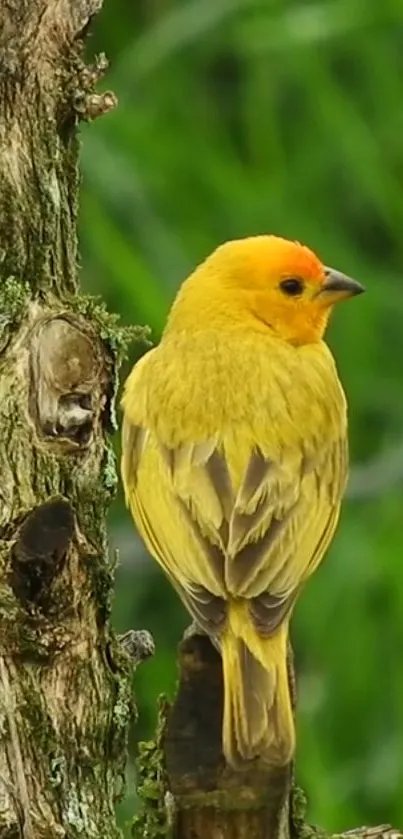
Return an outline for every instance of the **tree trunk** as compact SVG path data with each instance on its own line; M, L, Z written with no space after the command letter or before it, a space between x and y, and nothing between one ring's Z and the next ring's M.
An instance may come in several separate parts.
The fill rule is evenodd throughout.
M105 64L102 58L94 68L86 68L82 61L82 39L89 20L98 11L102 0L0 0L0 621L0 839L74 839L111 839L118 836L113 805L121 789L125 765L127 728L132 708L129 678L130 658L110 634L109 619L113 566L106 543L105 514L115 490L116 472L108 435L112 427L116 366L126 338L103 308L77 295L77 121L106 112L114 103L113 94L95 95L93 87ZM134 655L142 656L141 636Z
M180 653L180 668L181 676L177 699L168 714L164 743L170 789L176 800L177 815L176 824L177 836L181 839L202 839L206 837L232 839L289 839L289 793L291 785L291 767L266 769L253 766L242 772L231 770L225 763L221 749L223 693L222 670L220 656L205 636L194 634L182 641Z

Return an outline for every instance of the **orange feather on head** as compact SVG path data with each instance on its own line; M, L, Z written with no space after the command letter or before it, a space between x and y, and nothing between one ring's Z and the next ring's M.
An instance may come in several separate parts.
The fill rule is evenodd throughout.
M236 269L235 275L244 283L249 277L251 284L267 286L268 277L278 278L297 275L315 283L323 283L324 275L324 266L312 250L296 241L292 241L273 235L262 235L238 240L229 241L218 247L208 258L204 264L214 263Z
M267 331L268 326L279 337L295 345L313 343L322 340L333 304L364 289L344 275L333 273L345 283L337 286L329 281L329 271L312 251L302 244L271 235L262 235L227 242L216 249L193 273L182 285L170 313L166 331L177 328L179 320L182 329L205 330L207 322L213 327L252 329Z

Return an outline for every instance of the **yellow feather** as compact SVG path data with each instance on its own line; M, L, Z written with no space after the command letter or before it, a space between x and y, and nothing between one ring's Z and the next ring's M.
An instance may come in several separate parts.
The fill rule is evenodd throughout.
M190 612L221 649L225 685L223 747L227 760L234 764L254 757L285 764L293 755L295 737L287 681L286 652L289 617L302 585L321 561L336 528L347 473L346 404L332 356L320 337L328 314L307 318L319 332L315 340L299 342L279 334L281 299L276 308L276 328L269 328L246 303L243 285L260 290L262 263L259 255L258 276L254 287L253 260L249 259L251 274L247 282L238 270L239 295L233 277L238 262L230 258L226 274L221 260L208 262L185 283L174 307L160 346L143 357L128 377L122 402L124 412L122 474L127 502L145 544L169 577ZM316 262L304 257L309 284L320 282L314 275ZM274 281L268 283L268 293L273 305ZM310 298L313 309L316 305L313 291Z

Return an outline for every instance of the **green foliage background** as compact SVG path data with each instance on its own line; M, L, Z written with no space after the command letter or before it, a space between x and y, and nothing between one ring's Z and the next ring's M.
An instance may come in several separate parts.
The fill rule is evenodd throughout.
M112 65L105 84L119 95L119 109L82 131L83 182L80 232L85 290L101 294L126 323L150 324L156 342L176 288L192 267L224 239L270 231L306 242L328 262L368 285L367 295L338 309L328 336L349 398L353 476L338 535L324 565L305 592L294 616L293 633L299 672L298 750L297 773L310 798L310 818L332 830L386 821L403 826L403 590L402 564L403 408L402 369L403 347L403 0L311 0L136 0L106 0L90 44L90 51L106 51ZM175 647L187 619L175 595L141 547L120 497L110 516L111 546L121 548L113 618L118 630L149 628L156 638L157 657L140 668L134 680L141 719L132 733L128 796L118 812L124 825L135 808L133 759L137 740L152 735L158 693L174 691ZM144 349L134 346L131 363Z

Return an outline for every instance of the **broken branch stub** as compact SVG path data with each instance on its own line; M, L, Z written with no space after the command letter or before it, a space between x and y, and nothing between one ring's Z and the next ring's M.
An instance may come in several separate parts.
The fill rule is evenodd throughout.
M218 836L228 839L289 839L289 796L291 787L292 767L261 767L257 764L245 766L245 770L232 770L225 762L221 748L223 693L222 667L220 655L205 635L187 634L180 647L179 659L180 679L175 701L168 712L164 737L164 750L169 789L175 801L175 839L202 839Z

